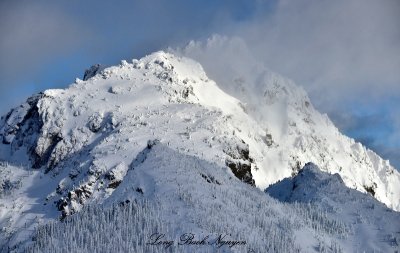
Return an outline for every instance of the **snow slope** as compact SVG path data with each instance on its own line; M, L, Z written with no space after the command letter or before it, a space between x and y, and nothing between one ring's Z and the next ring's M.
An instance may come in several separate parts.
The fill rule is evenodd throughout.
M393 252L399 248L400 238L399 234L400 214L389 209L368 195L347 188L338 176L322 173L316 166L312 172L317 178L308 178L298 183L300 188L307 189L309 193L318 190L320 196L326 196L319 200L311 199L313 204L293 203L287 204L276 201L269 196L231 176L228 169L190 155L185 155L159 142L152 142L151 146L144 149L135 159L134 163L119 186L102 205L87 209L63 222L56 222L39 228L36 233L36 239L29 247L34 252L64 252L69 250L88 252L95 251L100 248L105 252L281 252L372 252ZM155 231L165 234L168 240L173 241L170 246L148 245L150 237ZM191 233L196 241L208 236L206 245L181 244L186 241L179 238L186 233ZM246 245L223 246L215 241L219 235L226 235L225 240L245 241ZM309 169L309 165L298 175L302 177ZM340 195L335 195L329 188L334 188ZM323 180L332 182L325 187ZM308 187L320 183L322 187ZM295 200L308 202L302 197ZM325 198L329 199L329 205L324 203ZM77 235L81 236L84 240L76 239Z
M214 81L209 79L200 64L192 60L163 52L158 52L131 62L122 61L120 65L101 70L98 65L85 73L85 81L78 80L67 89L49 90L32 97L19 107L12 110L0 121L0 159L6 161L1 166L0 174L6 178L1 185L4 193L0 197L0 241L4 247L18 247L19 243L28 240L35 227L43 223L81 211L87 204L113 202L113 193L122 191L126 185L145 183L147 187L156 187L151 183L161 179L163 173L148 175L144 173L136 178L129 176L137 165L146 160L148 150L158 142L169 149L212 164L219 168L225 168L224 175L263 189L272 183L291 175L295 175L305 162L312 161L330 173L338 172L348 186L365 192L367 188L374 198L399 211L400 175L395 169L372 152L350 139L340 134L327 117L320 114L313 108L305 92L289 81L267 71L254 69L257 82L245 81L247 87L232 96L221 90ZM240 182L241 187L250 187L252 194L261 194L255 189ZM248 94L253 88L260 92L258 96Z
M389 252L400 246L400 236L399 232L400 224L400 214L387 208L387 207L373 199L371 196L346 187L338 174L333 175L323 172L314 164L309 163L293 178L287 178L267 188L266 191L271 196L285 202L294 203L309 203L328 212L330 217L343 221L347 224L352 224L352 229L355 233L357 239L349 238L342 242L343 248L345 252L355 252L355 249L361 252L369 252L374 251Z

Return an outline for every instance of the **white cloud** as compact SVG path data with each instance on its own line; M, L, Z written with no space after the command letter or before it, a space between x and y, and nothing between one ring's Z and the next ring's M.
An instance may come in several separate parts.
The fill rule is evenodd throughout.
M307 90L314 104L319 110L330 113L343 130L360 131L360 135L370 130L366 137L370 138L369 142L374 149L400 166L399 161L394 158L399 156L400 135L400 107L400 28L400 1L392 0L354 0L350 1L344 0L331 1L327 0L300 0L296 1L280 0L270 14L261 9L252 20L240 23L232 21L227 27L226 34L233 37L232 41L218 46L215 40L207 49L199 47L191 50L188 54L204 64L211 75L217 77L222 61L231 62L227 65L241 65L245 72L251 65L253 56L271 69L292 79ZM368 110L375 107L378 114L385 113L395 115L391 118L387 115L380 115L383 119L375 121L376 134L372 126L363 126L366 120L372 119ZM384 109L385 100L398 100L391 108ZM385 141L381 139L382 134L389 137ZM227 66L222 66L222 74Z

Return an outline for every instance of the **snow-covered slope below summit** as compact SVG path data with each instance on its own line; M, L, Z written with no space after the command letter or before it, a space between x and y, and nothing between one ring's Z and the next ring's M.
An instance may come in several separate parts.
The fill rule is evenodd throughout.
M375 198L396 210L400 210L400 174L388 161L381 158L375 153L352 139L340 133L327 116L318 112L313 106L305 91L290 80L272 72L254 58L242 40L238 38L231 39L219 36L214 36L205 43L197 42L191 42L186 48L178 50L179 54L187 56L200 62L209 77L216 81L219 87L229 94L240 99L245 106L246 111L265 131L268 148L263 150L262 157L256 159L258 167L266 170L267 175L259 175L255 172L255 179L261 188L266 187L280 179L293 175L308 162L312 162L318 165L321 170L331 173L339 173L348 187L364 192L369 191Z
M242 183L227 173L227 169L193 156L183 154L161 143L154 141L140 153L123 181L104 203L67 218L65 222L57 222L42 226L35 232L35 239L30 247L33 252L93 252L101 248L103 252L253 252L353 252L364 250L368 252L394 252L398 247L398 226L400 214L387 208L372 198L354 190L350 191L363 196L356 206L361 213L351 213L351 209L345 209L349 216L343 219L335 212L325 210L314 205L294 203L281 203L253 187ZM169 247L162 245L149 245L150 237L155 231L166 235L163 239L172 241ZM232 247L218 245L215 241L219 235L223 235L225 240L246 241L245 245L240 244ZM186 244L180 238L185 233L191 233L196 241L208 237L205 244ZM336 185L339 191L346 192L350 190L341 183ZM344 199L357 196L348 194ZM377 218L381 220L381 224L376 224ZM333 207L344 207L339 203ZM371 205L375 205L375 209L370 209ZM326 178L335 176L326 175Z
M374 189L375 197L394 209L399 210L400 174L376 156L375 160L370 159L371 154L358 144L348 145L342 140L348 140L336 130L328 136L324 130L334 128L329 121L313 109L305 93L279 79L271 83L261 75L260 83L266 85L265 105L257 109L256 98L252 105L249 97L243 92L234 97L223 92L214 81L210 80L199 63L189 59L162 52L158 52L131 63L124 61L119 65L105 69L85 81L80 80L66 89L48 90L31 98L25 103L2 118L0 124L1 146L0 159L8 162L3 169L9 174L8 183L17 182L14 187L4 187L8 193L0 199L1 212L0 223L3 229L0 240L9 246L19 243L41 221L67 216L79 211L87 204L105 202L123 182L128 172L146 156L145 148L154 145L149 140L158 140L172 150L193 156L225 168L229 167L228 174L250 184L263 188L269 184L297 172L303 162L316 160L323 169L333 172L337 169L346 183L351 182L350 186L362 190L364 186ZM274 120L268 112L276 110L276 115L281 115L286 120ZM340 170L336 167L352 159L351 165Z

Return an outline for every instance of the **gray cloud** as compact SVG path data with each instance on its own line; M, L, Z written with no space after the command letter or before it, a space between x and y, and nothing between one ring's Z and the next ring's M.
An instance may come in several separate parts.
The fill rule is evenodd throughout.
M3 113L8 110L8 107L20 102L20 100L39 90L36 80L40 79L40 75L49 75L52 70L44 70L43 66L51 63L55 61L55 56L61 58L70 53L79 47L81 41L85 36L81 34L91 35L86 29L84 25L78 23L55 6L43 4L41 1L6 1L0 2L0 50L1 54L0 61L0 112Z
M395 0L386 0L382 1L372 0L363 1L359 0L348 1L344 0L334 1L304 0L296 1L280 0L273 15L265 16L261 14L251 23L243 25L238 32L249 44L257 56L278 72L290 77L307 89L318 106L322 108L337 107L337 102L346 99L356 100L361 98L374 99L379 99L383 96L392 95L395 91L400 97L400 31L399 27L400 19L400 2ZM321 91L329 96L320 97Z

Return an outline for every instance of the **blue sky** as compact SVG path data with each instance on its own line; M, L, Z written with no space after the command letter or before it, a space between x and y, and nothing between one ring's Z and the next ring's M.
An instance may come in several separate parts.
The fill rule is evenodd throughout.
M320 111L326 112L343 132L360 141L400 168L400 21L400 2L396 0L340 0L336 1L320 0L261 0L215 1L211 0L181 1L176 0L100 1L22 1L0 1L0 110L1 115L33 93L50 88L65 87L83 74L85 69L96 63L108 65L116 64L122 59L129 60L163 48L182 46L191 40L204 40L214 34L241 37L256 56L271 69L292 79L308 91L313 102Z

